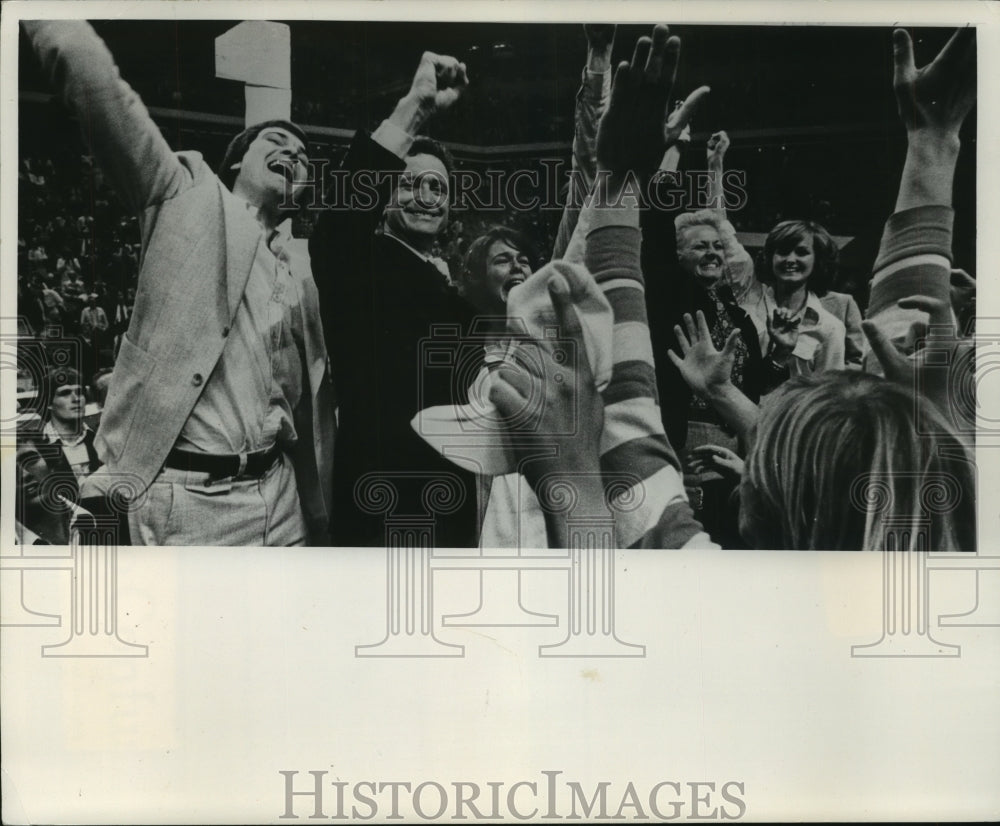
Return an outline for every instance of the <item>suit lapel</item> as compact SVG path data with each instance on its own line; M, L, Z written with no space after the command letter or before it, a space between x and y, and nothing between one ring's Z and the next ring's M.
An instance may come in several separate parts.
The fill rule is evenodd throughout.
M261 227L248 210L245 203L231 194L220 184L224 218L224 229L226 237L226 263L228 311L228 319L232 321L244 293L261 235Z

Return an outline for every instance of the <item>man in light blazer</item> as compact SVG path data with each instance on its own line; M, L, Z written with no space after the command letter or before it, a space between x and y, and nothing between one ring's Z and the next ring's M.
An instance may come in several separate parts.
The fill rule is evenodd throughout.
M334 417L326 355L314 284L307 266L288 252L289 236L280 226L306 176L305 136L291 123L276 120L249 128L233 141L217 177L197 152L173 153L135 92L121 79L110 52L84 21L26 21L22 24L53 87L82 123L85 140L122 199L139 216L143 254L134 311L121 345L95 444L105 467L87 479L85 497L117 483L132 487L129 529L135 544L180 545L204 544L257 545L327 544Z

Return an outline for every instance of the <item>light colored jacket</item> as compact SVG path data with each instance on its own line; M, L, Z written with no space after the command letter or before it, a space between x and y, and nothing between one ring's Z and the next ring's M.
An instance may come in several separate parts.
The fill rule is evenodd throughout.
M80 120L86 142L127 206L139 216L142 239L141 265L135 305L127 333L123 337L95 445L109 475L130 475L147 488L159 472L218 361L248 280L262 230L243 202L227 190L197 152L173 153L135 92L122 79L104 43L85 21L24 21L24 27L53 87ZM296 414L298 441L293 459L300 497L314 544L324 542L329 516L334 426L331 385L315 286L306 262L292 262L292 274L300 286L309 387Z

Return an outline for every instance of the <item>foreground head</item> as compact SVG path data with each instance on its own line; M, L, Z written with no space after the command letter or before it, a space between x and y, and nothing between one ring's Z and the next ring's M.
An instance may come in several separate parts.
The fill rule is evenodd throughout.
M228 188L255 206L272 211L294 209L295 198L309 176L305 133L297 126L286 120L270 120L247 128L233 139L227 149L219 171L219 178Z
M771 284L779 283L794 288L805 282L810 290L821 298L832 288L837 270L839 253L835 242L825 228L812 221L789 220L781 222L773 228L766 238L759 262L760 281Z
M458 285L459 291L479 312L491 315L504 315L509 291L524 282L534 269L536 259L533 247L522 233L504 226L494 226L470 244L465 256L461 277Z
M453 161L446 147L433 139L422 136L415 139L406 158L406 167L393 197L385 212L385 229L392 234L419 250L429 250L435 240L447 227L450 203L449 177L453 167Z
M696 212L684 213L676 217L675 222L678 261L682 272L692 276L704 287L710 287L716 284L723 276L726 264L724 250L722 219L712 210L701 210Z
M879 377L854 371L840 371L794 378L775 391L763 405L755 441L749 453L741 486L740 531L756 549L881 550L892 546L901 534L927 532L930 551L972 550L975 546L975 504L972 466L940 413L929 403L915 403L911 391Z

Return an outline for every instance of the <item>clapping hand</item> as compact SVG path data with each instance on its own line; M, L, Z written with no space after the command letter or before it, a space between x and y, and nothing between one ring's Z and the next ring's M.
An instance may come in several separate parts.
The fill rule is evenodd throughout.
M801 318L788 309L776 307L771 315L766 321L772 349L770 355L776 362L782 362L790 356L794 350L797 343Z

